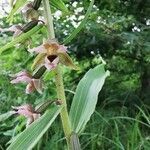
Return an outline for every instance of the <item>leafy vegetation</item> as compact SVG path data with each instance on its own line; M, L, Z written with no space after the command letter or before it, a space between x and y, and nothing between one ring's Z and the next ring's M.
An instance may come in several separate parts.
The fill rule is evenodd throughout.
M63 77L68 110L70 110L70 120L74 120L74 124L70 124L76 133L80 132L79 138L81 149L88 149L95 150L100 149L105 150L109 149L114 150L149 150L150 144L150 103L149 99L150 95L150 29L150 15L149 0L95 0L94 5L88 0L78 1L60 0L61 4L51 0L51 8L54 18L54 24L56 37L60 43L64 43L68 48L69 54L73 60L75 65L79 66L80 70L71 70L63 66ZM42 95L36 92L29 95L24 93L25 84L20 84L15 86L10 83L13 74L22 70L26 69L31 72L33 63L35 56L26 50L41 45L43 39L46 41L47 28L42 24L19 36L13 39L11 32L6 32L2 29L7 29L11 26L9 25L7 14L1 17L0 28L0 51L1 53L0 58L0 113L7 113L0 117L1 122L0 127L0 149L12 149L10 143L15 143L14 140L19 136L22 138L36 126L37 127L31 139L29 137L25 144L29 144L28 141L32 141L30 146L37 150L41 148L45 150L51 149L62 150L67 149L67 146L59 117L51 122L48 120L54 119L60 111L55 105L52 105L40 119L34 122L25 130L26 119L22 116L15 116L11 114L11 106L16 106L29 103L35 106L50 99L57 99L57 92L54 79L55 75L55 71L46 71L43 76L44 84L44 89ZM103 71L97 74L97 78L101 77L96 80L95 75L93 71L91 77L84 83L82 83L85 76L97 67L102 66L106 62L105 68L111 72L102 89L94 87L90 90L90 84L95 81L99 83L102 80L101 75ZM92 93L87 106L85 115L82 111L82 106L85 101L76 95L75 91L83 93L79 90L85 85L84 91L86 90ZM11 16L11 20L13 24L19 24L23 25L29 22L23 19L22 15L17 8ZM38 123L43 119L47 120L45 124L39 128ZM28 41L24 42L18 46L16 43L26 39L30 37ZM78 118L74 116L76 110L79 115ZM42 15L43 7L42 5L39 14ZM47 126L45 130L41 132L43 126ZM86 19L82 21L86 13ZM96 97L100 90L98 97L98 102ZM48 114L50 114L49 118L45 117ZM89 95L87 91L84 96ZM94 110L96 102L97 101L96 109ZM77 143L75 136L72 136ZM21 150L23 145L19 145ZM92 115L89 122L89 118L92 113ZM40 28L37 32L36 28ZM38 136L38 140L34 139ZM5 7L2 6L6 12Z

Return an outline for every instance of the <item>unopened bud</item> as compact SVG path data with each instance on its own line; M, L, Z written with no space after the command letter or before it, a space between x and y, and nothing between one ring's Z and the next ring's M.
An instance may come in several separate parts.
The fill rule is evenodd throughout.
M30 20L38 20L39 16L39 15L38 11L34 9L32 3L30 3L26 5L25 6L22 10L23 16L24 14L25 19Z

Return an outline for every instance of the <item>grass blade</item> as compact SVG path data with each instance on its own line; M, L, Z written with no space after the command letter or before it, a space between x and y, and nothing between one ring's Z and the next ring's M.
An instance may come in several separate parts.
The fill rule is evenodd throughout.
M0 114L0 122L1 122L7 119L13 115L14 113L14 111L9 111L9 112L2 114Z

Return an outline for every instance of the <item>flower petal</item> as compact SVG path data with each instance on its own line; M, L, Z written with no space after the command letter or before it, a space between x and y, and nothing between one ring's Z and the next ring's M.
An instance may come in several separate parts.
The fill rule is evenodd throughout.
M32 84L34 83L29 83L26 87L26 94L28 94L32 93L35 89L34 85Z
M60 45L58 51L58 53L65 52L67 52L67 47L63 45Z
M12 80L10 83L14 84L22 82L29 83L31 82L31 78L27 76L19 76L21 77L17 77L17 78Z
M42 83L40 79L32 79L33 84L35 89L41 94L42 94Z
M22 27L19 25L13 25L7 29L8 31L15 32L19 30L22 31Z
M20 106L18 107L13 107L12 105L12 107L16 112L17 114L22 115L28 118L28 117L32 117L32 116L34 112L33 108L32 107L32 106L27 104L27 105Z
M47 58L49 57L45 57L45 66L49 71L55 68L59 62L59 57L55 56L57 57L51 61L51 60Z
M33 112L34 112L34 110L30 104L24 104L26 105L18 106L12 106L12 108L16 111L20 109L27 110Z
M41 45L32 49L28 49L29 52L32 53L34 52L39 53L46 53L47 51L44 45Z
M34 120L38 119L41 115L36 113L34 113L33 116Z
M28 110L22 109L20 109L16 112L20 115L22 115L28 118L28 117L32 117L32 112L31 112Z
M34 122L34 117L32 116L27 119L26 128L32 123Z
M15 77L26 76L31 77L31 75L26 71L21 71L19 72L13 76L11 77Z
M5 31L9 31L14 32L13 37L16 37L20 35L21 33L22 35L22 27L19 25L14 25L10 27Z

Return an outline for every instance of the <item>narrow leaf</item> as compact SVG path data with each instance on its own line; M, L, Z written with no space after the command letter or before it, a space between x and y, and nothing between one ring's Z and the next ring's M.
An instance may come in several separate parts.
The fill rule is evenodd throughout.
M27 1L28 0L16 0L16 2L11 11L9 15L8 16L8 20L11 21L12 20L15 13L23 6L24 6Z
M10 48L15 46L17 44L26 40L32 36L34 34L39 31L42 27L42 25L38 25L40 26L37 26L33 28L29 31L25 33L24 33L17 37L12 40L12 41L8 43L4 46L0 48L0 54L4 51Z
M25 150L23 149L31 150L37 143L44 134L48 129L56 118L60 112L60 111L62 107L55 106L50 109L46 111L46 113L37 120L34 122L27 128L18 136L15 138L14 139L11 144L7 149L8 150Z
M0 114L0 122L4 121L10 117L14 114L14 111L9 111L9 112L2 114Z
M66 38L64 39L63 44L67 44L76 37L77 34L79 33L86 23L90 14L91 13L94 2L94 0L91 0L89 7L86 13L84 18L81 22L79 26Z
M50 4L54 7L62 11L63 12L68 13L68 9L65 5L65 3L61 0L50 0Z
M73 131L77 132L75 133L79 133L82 131L89 120L95 109L98 98L98 94L100 91L104 83L106 78L109 74L109 71L106 71L105 73L104 64L101 64L94 68L89 70L81 80L78 85L77 87L75 96L74 96L70 111L70 114L69 114Z

